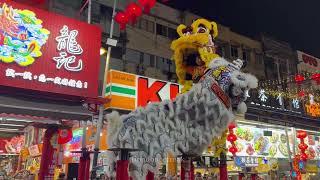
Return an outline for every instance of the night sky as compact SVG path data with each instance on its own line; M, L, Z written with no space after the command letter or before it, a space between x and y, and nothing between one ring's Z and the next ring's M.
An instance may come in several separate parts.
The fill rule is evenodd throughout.
M258 36L262 32L277 39L290 43L293 48L300 50L320 58L320 48L319 44L320 40L320 0L307 0L303 1L295 0L170 0L164 4L183 10L188 10L194 13L213 20L223 25L228 26L234 31L247 36L254 38Z

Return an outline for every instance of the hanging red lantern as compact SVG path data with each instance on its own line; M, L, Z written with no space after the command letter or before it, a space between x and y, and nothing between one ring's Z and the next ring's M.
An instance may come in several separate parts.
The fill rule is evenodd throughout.
M308 147L308 145L304 143L302 143L298 145L299 149L303 151L305 151Z
M133 2L129 4L126 9L126 14L128 15L129 21L131 21L134 25L136 22L138 17L141 16L142 12L142 11L141 7L137 4Z
M236 126L237 125L233 122L229 124L228 128L230 129L234 129Z
M72 140L73 136L72 131L72 129L59 129L58 132L58 144L65 144L71 140Z
M127 14L124 12L118 12L115 16L115 18L114 18L116 22L120 25L120 30L124 30L126 28L126 24L129 22L129 18Z
M320 73L316 73L312 75L311 78L313 80L318 84L316 85L320 85Z
M300 160L306 161L308 159L308 155L305 153L301 153L300 158L302 159Z
M156 0L138 0L140 4L144 7L144 12L147 14L149 14L152 7L153 8L155 6L156 2Z
M295 81L298 85L302 85L301 84L305 79L306 78L302 75L300 74L296 74L298 75L295 75Z
M302 130L298 130L297 133L297 138L302 139L306 138L307 136L307 132Z
M304 97L305 95L305 93L302 89L298 94L299 97Z
M237 140L237 136L234 134L230 134L227 136L227 140L231 142L233 142Z
M235 146L231 146L229 149L229 152L233 154L234 156L238 150Z

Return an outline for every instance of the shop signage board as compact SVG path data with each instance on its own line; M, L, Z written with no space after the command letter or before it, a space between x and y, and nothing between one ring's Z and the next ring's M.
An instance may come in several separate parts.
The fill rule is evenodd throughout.
M278 158L288 158L288 154L287 143L289 141L291 152L293 148L293 139L291 130L288 132L289 140L287 138L285 134L285 130L272 128L267 128L261 127L258 128L254 126L244 125L237 125L239 126L235 129L235 133L237 136L236 146L239 151L237 152L237 156L244 157L255 157ZM307 153L310 160L315 160L319 159L320 155L320 144L319 137L312 135L308 135L305 142L308 146ZM230 142L227 142L227 147L231 146ZM233 156L229 151L228 154L229 156ZM298 144L296 142L296 147Z
M297 51L298 61L299 59L298 69L301 73L301 71L311 72L320 71L320 59L305 53L301 51Z
M0 85L60 94L84 97L98 97L98 84L101 38L101 31L99 27L82 22L56 14L22 4L7 0L0 0L0 28L2 33L0 33Z
M108 77L105 97L111 99L110 103L106 104L105 108L110 108L126 110L133 110L139 107L146 106L150 102L159 102L165 100L174 99L180 91L182 86L178 84L150 78L123 72L114 70L110 70Z
M313 117L320 117L320 103L315 103L313 104L306 104L305 107L306 105L306 110L307 114Z

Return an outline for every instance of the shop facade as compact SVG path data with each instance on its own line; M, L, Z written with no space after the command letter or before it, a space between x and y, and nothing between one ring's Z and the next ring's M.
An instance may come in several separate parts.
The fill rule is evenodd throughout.
M1 12L8 12L8 14L2 14L2 21L6 21L9 25L0 36L1 43L0 66L0 132L15 132L19 134L12 137L16 138L23 136L24 141L19 150L13 153L17 160L10 173L5 175L21 177L31 173L40 178L51 178L57 174L58 169L62 170L63 158L63 138L70 138L70 129L80 121L91 121L95 112L90 110L85 104L100 104L104 102L98 95L99 71L100 61L101 31L98 27L59 15L35 8L27 5L5 0L0 1ZM15 14L14 18L10 18L10 14Z

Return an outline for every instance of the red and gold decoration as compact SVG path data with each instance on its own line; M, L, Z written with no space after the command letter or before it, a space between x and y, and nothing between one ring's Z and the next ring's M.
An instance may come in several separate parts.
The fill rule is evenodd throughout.
M237 127L236 126L235 123L231 123L228 127L229 131L229 133L227 137L227 140L231 143L231 147L229 148L229 152L233 154L234 157L238 151L237 146L236 148L235 141L237 140L237 136L234 133L233 129Z
M307 132L302 130L298 130L300 131L297 131L297 138L301 139L300 140L300 145L299 143L298 147L300 150L300 159L303 161L307 161L308 157L308 155L304 152L307 150L308 146L309 145L305 144L304 140L307 136Z
M144 13L149 14L151 9L155 6L156 2L156 0L138 0L139 3L132 2L128 4L126 9L124 10L126 11L121 11L116 14L114 19L120 26L120 30L124 30L129 22L133 24L135 24L136 23L138 18L142 15L142 8L144 12Z

